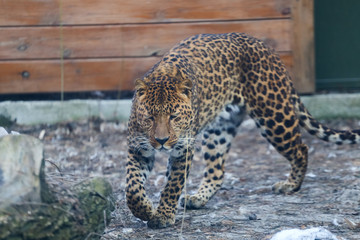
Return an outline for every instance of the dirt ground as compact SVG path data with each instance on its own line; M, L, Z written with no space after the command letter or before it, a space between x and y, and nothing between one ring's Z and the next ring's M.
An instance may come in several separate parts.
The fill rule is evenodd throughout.
M289 170L289 163L273 149L261 136L251 120L244 121L235 140L226 165L225 182L214 198L209 201L205 208L198 210L187 210L185 214L183 207L179 208L175 226L158 230L147 229L146 223L134 217L126 207L124 190L125 186L126 138L126 125L98 120L91 120L83 122L26 127L14 126L10 130L43 138L47 171L48 176L55 176L61 174L71 179L82 179L97 176L104 176L111 182L117 199L115 211L102 239L270 239L272 235L284 229L295 228L303 229L320 226L326 228L341 239L360 239L360 206L360 146L341 146L321 141L304 132L304 142L310 146L308 173L300 191L291 195L274 195L271 190L271 185L280 180L285 180ZM148 181L147 191L155 204L158 202L161 190L165 182L166 156L158 155L154 170ZM201 180L204 165L199 151L195 157L187 187L187 193L194 193ZM360 128L360 120L337 120L325 122L327 125L337 129ZM182 234L181 228L184 216Z

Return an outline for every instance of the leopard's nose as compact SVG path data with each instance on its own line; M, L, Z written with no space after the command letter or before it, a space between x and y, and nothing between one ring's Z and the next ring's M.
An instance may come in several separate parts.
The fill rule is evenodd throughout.
M156 141L162 145L163 145L168 141L169 137L165 137L167 138L161 138L163 139L157 138L155 138Z

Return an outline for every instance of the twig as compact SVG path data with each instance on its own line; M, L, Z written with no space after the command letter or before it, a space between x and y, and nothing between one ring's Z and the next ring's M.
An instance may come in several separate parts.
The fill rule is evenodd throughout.
M103 210L104 223L104 227L107 228L107 221L106 218L107 220L106 216L107 218L106 214L106 210Z
M55 163L47 159L44 160L47 162L48 162L54 166L55 166L55 167L58 171L59 172L61 177L63 177L62 171L60 169Z
M189 143L189 137L187 133L187 141L185 161L185 166L184 186L184 209L183 213L181 226L179 239L184 239L183 236L183 229L185 217L186 211L186 195L187 187L186 189L187 181L187 173L188 161Z

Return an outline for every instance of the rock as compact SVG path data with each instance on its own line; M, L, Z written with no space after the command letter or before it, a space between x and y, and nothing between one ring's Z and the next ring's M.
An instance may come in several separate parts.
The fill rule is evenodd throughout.
M8 135L8 132L2 127L0 127L0 137L2 137Z
M9 134L5 129L6 128L0 127L0 137L2 137L8 135L9 135ZM20 135L20 133L15 131L11 131L11 133L10 134L15 135Z
M257 215L255 213L251 213L250 215L249 213L248 219L251 220L257 220Z
M4 239L99 239L107 223L110 219L110 215L114 208L111 185L104 178L97 178L86 180L72 186L67 184L60 179L55 182L51 181L51 188L45 180L43 153L42 143L38 139L25 135L7 135L0 138L0 216L0 240Z
M5 110L5 115L2 108L0 111L3 113L0 113L0 126L10 127L17 121L12 119L11 118L7 112Z
M43 145L39 140L30 136L22 135L7 135L0 138L0 150L1 154L0 169L0 210L11 204L23 202L42 202L41 190L43 176L41 171L41 167L43 164Z
M75 186L71 190L79 200L79 205L80 211L84 214L83 219L84 217L83 223L87 229L89 233L93 232L102 233L105 227L105 222L109 222L111 213L115 209L114 206L115 200L112 194L112 188L109 182L103 178L98 177L93 179L85 181L80 184Z
M338 240L338 238L330 232L324 228L320 227L316 227L318 228L312 228L304 230L296 229L294 229L284 230L280 232L275 234L271 239L272 240L324 240Z
M72 188L68 189L59 197L60 201L50 204L29 203L18 205L12 205L7 207L6 211L0 212L0 240L17 239L34 239L32 240L49 239L55 240L60 239L70 239L74 240L81 239L99 239L105 228L105 223L110 221L110 214L114 208L112 196L112 189L110 184L102 178L95 178L83 182Z

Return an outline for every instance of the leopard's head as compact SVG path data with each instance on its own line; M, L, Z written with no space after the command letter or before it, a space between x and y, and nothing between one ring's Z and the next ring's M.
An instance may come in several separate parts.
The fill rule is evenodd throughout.
M188 138L189 131L193 123L193 110L191 102L192 90L192 81L183 77L181 74L172 75L167 73L162 73L155 76L151 75L135 81L135 87L136 91L133 103L136 109L136 119L139 127L143 135L153 148L160 150L171 150L178 142L183 141Z

